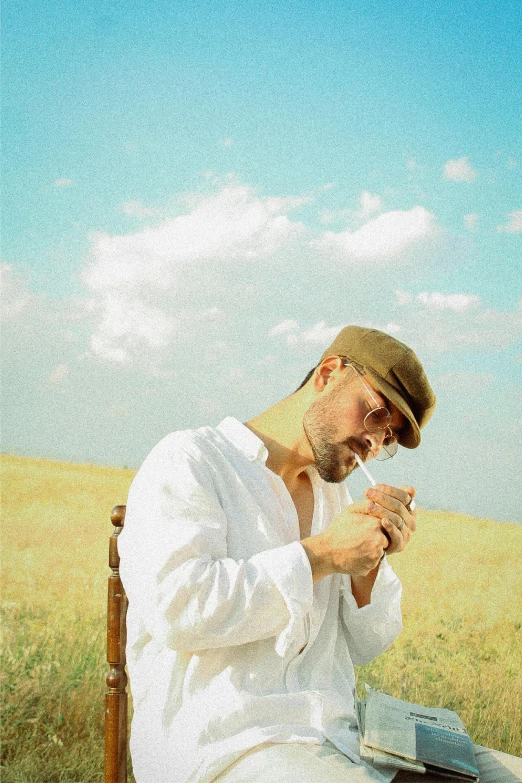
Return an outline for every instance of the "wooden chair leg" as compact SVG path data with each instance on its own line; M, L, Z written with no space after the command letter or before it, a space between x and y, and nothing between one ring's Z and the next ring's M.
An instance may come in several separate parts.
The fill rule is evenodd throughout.
M125 669L126 622L127 600L119 574L119 558L117 544L117 538L124 526L125 506L117 506L112 510L111 518L114 528L109 547L109 565L112 571L108 579L107 630L107 661L110 666L106 681L108 688L105 698L105 768L104 779L105 783L127 783L127 722L128 716L127 677Z

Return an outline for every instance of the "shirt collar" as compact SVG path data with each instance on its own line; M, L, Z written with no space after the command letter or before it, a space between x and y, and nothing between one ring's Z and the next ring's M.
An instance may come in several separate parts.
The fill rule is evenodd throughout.
M221 434L239 450L251 461L259 460L265 463L268 456L268 451L262 440L246 426L233 417L226 417L216 428Z

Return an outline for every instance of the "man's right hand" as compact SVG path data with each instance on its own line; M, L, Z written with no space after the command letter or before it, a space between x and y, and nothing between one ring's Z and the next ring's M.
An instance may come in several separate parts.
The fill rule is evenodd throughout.
M364 576L377 567L389 542L382 528L382 520L368 513L369 501L361 501L347 507L337 516L326 530L321 533L301 540L311 564L313 578L315 582L332 573L340 572L354 576Z

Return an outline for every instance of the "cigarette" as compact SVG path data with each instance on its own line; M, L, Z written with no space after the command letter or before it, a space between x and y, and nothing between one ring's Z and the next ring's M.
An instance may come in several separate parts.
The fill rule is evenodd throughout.
M357 453L354 452L354 456L359 466L373 487L376 487L376 482L367 468Z
M376 482L363 461L361 459L358 454L354 452L354 457L359 466L370 483L374 487L376 486ZM416 505L413 498L408 505L409 509L413 511Z

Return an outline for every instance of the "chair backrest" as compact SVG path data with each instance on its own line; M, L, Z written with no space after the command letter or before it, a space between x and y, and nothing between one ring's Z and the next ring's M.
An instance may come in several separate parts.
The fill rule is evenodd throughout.
M125 669L126 625L126 616L128 601L119 574L119 561L117 538L124 525L126 507L122 504L114 507L111 513L111 520L114 528L109 545L109 565L112 571L108 578L107 629L107 661L110 668L106 680L108 688L105 697L105 760L104 783L127 783L127 732L128 708L126 687L127 677Z

